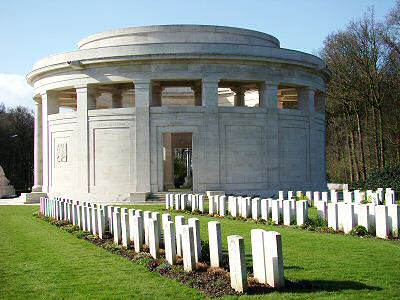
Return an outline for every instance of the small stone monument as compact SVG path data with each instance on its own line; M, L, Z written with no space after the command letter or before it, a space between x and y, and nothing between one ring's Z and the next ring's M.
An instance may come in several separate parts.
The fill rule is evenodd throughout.
M15 190L13 186L11 185L9 185L9 181L6 177L2 167L0 165L0 198L4 198L2 197L7 196L15 195Z

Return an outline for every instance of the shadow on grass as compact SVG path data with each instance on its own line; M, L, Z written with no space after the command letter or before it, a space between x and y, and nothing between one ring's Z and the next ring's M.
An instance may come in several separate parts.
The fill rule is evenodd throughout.
M285 286L283 289L268 289L257 287L259 286L250 287L247 293L250 295L254 295L267 294L276 291L282 293L301 293L324 292L338 292L346 290L360 290L379 291L383 288L367 285L359 282L351 281L322 280L305 280L293 282L286 279Z
M304 267L298 266L284 266L284 269L287 270L304 270Z

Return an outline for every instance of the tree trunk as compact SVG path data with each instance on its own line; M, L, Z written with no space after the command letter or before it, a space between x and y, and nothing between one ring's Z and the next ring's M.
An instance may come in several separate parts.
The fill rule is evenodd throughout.
M384 132L382 116L382 109L380 106L378 109L378 118L379 126L380 150L380 160L382 168L385 166L385 153L384 136Z
M355 180L358 181L359 181L361 176L360 175L359 165L356 151L355 146L355 141L354 130L351 130L351 146L352 152L351 154L354 158L355 176Z
M372 107L372 114L374 127L375 139L374 147L375 149L375 153L376 165L378 169L381 169L380 149L379 143L379 134L377 120L376 116L375 109L376 108Z
M366 174L365 157L364 148L363 133L358 112L356 112L357 126L358 133L359 137L359 139L361 159L362 177L363 181L367 180L366 179Z
M347 131L346 133L347 147L348 153L350 176L350 182L354 182L355 180L353 164L353 155L354 149L352 146L351 140L351 136L352 130L350 126L350 119L347 113L345 115L345 121L347 125L346 127Z

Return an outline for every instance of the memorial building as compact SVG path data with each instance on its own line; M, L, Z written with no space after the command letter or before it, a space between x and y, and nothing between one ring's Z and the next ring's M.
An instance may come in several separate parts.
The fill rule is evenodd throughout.
M177 187L177 157L185 162L185 182L179 184L191 188L193 192L222 191L227 193L271 196L279 190L326 190L325 143L325 100L326 82L329 76L325 63L318 57L298 51L281 48L279 40L271 35L251 30L230 27L201 25L167 25L126 28L95 34L80 41L77 50L54 55L38 61L27 76L28 83L34 87L35 115L35 159L33 192L101 202L143 201L152 193L164 192Z

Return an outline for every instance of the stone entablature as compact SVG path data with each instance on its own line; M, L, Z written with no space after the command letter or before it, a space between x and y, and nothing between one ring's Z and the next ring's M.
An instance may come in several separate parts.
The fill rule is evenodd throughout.
M322 60L309 54L279 48L279 41L270 35L245 29L215 26L173 25L121 29L91 36L81 42L79 50L50 57L39 61L26 79L34 86L36 106L35 115L35 189L54 194L61 193L101 201L126 200L136 193L144 194L165 190L165 176L163 162L163 135L173 133L192 133L193 190L200 193L209 190L268 194L284 188L309 189L326 189L325 168L325 127L324 104L325 82L329 75ZM71 112L64 112L59 108L68 108Z

